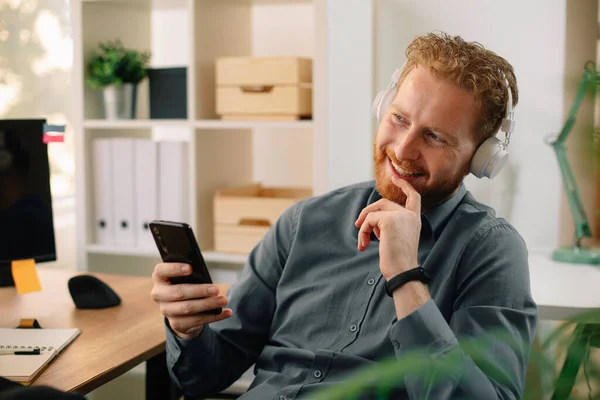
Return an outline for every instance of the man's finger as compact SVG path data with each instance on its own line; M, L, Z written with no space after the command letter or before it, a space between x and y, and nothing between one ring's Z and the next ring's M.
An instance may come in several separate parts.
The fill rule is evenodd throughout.
M381 212L372 212L367 215L362 224L359 230L358 235L358 250L362 251L368 247L370 243L370 236L373 231L377 226L380 218Z
M151 292L151 298L156 302L170 302L191 299L208 298L206 297L216 296L220 291L217 285L207 284L185 284L170 285L155 285Z
M379 211L393 211L399 209L401 206L387 199L383 198L365 207L361 212L355 222L355 226L360 227L364 220L369 213Z
M216 297L212 297L201 299L195 299L172 302L164 302L160 304L160 308L163 315L169 318L188 316L194 315L202 313L225 306L229 301L223 296L218 296Z
M191 331L198 328L203 325L205 325L231 317L233 313L231 309L225 308L219 315L203 314L192 315L190 316L174 317L168 318L169 324L173 330L186 334L191 333Z
M417 215L421 215L421 196L408 181L395 177L392 177L392 182L398 187L406 194L407 198L405 208L413 212Z
M168 280L168 278L173 277L189 275L191 272L191 266L187 264L177 263L160 263L155 266L154 271L152 275L155 282L163 282Z

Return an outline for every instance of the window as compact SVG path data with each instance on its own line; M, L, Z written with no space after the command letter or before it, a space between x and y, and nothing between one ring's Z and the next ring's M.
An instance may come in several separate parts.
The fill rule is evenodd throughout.
M69 0L0 0L0 118L44 118L51 124L66 125L65 143L52 143L48 148L51 176L51 188L53 196L54 222L56 241L57 261L49 264L56 268L73 269L76 265L75 204L74 200L75 184L74 139L70 122L71 114L71 75L73 59L73 51Z
M48 147L51 173L51 189L55 199L73 196L75 188L74 142L69 120L71 109L71 74L73 58L73 50L70 20L70 8L68 0L0 0L0 100L0 118L46 118L49 124L66 125L65 142L61 144L53 144Z

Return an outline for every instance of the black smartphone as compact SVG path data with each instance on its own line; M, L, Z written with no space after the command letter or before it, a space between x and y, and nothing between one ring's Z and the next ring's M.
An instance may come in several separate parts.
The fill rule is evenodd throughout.
M149 224L151 232L162 259L166 263L185 263L190 265L192 269L192 273L186 276L169 278L172 284L189 283L195 283L208 284L213 283L206 264L200 250L191 227L187 224L183 223L169 221L155 220ZM222 312L221 308L206 311L206 313L218 315Z

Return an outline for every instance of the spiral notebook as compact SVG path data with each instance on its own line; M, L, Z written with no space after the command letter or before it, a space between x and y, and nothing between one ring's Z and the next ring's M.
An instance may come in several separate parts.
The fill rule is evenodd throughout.
M77 328L65 329L4 329L0 328L0 349L29 350L39 346L40 350L40 355L0 355L0 376L10 380L27 384L34 380L55 357L82 332Z

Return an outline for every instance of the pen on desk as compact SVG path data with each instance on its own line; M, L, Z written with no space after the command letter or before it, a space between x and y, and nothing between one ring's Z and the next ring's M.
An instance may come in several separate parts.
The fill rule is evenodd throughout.
M0 349L0 355L39 355L40 353L40 347L36 347L32 349L34 350L27 350L7 349Z

